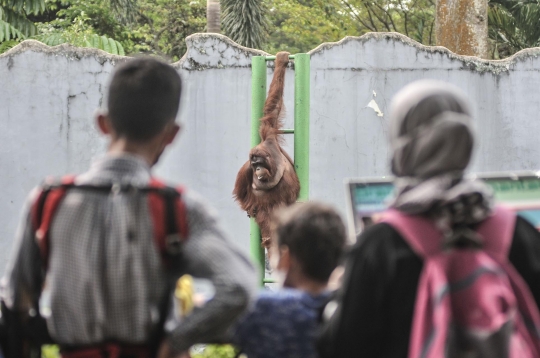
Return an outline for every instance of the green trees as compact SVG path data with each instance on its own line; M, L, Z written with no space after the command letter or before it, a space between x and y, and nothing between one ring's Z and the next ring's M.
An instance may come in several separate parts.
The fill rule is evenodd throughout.
M385 31L402 33L425 45L436 45L434 26L435 22L435 0L269 0L265 0L270 11L268 17L270 21L269 34L265 49L271 52L286 48L293 52L306 51L323 42L336 41L348 35L357 36L370 31L376 32ZM540 0L489 0L489 32L491 57L495 59L504 58L524 48L540 46Z
M434 34L435 0L266 0L270 10L268 17L271 23L266 48L269 52L275 52L280 49L287 48L292 52L305 52L324 42L338 41L346 36L358 36L370 31L374 32L385 31L402 33L426 45L433 45L435 41Z
M366 32L366 31L377 32L385 31L390 32L399 32L421 43L432 46L435 42L434 31L435 9L435 0L340 0L339 3L343 11L345 11L356 21L359 31Z
M540 5L540 0L490 0L488 17L489 27L489 35L492 42L492 56L497 59L506 57L522 49L530 47L535 47L540 45Z
M123 34L119 24L120 16L112 9L113 3L104 3L99 0L74 0L70 1L60 0L47 0L45 12L40 16L29 17L34 20L38 31L34 38L50 46L66 43L70 43L76 46L98 48L114 54L125 55L124 45L113 38L121 38Z
M26 38L33 38L52 46L64 43L69 43L77 46L98 48L114 54L150 53L168 57L172 60L178 60L186 51L184 38L193 33L204 31L206 23L205 0L0 0L1 1L44 1L43 10L37 13L25 13L21 15L34 29L25 36L0 37L0 54ZM0 36L4 27L0 24ZM10 29L10 36L14 32Z
M26 17L29 15L37 15L44 11L45 5L43 0L0 0L0 46L6 47L5 42L15 42L12 40L21 40L35 35L37 31L36 27L33 22Z
M261 48L265 41L266 30L268 25L266 15L266 8L264 3L260 0L221 0L223 10L222 19L223 29L225 34L238 43L244 46L254 48Z
M80 46L100 48L111 53L123 55L125 50L120 42L94 32L89 22L94 21L92 15L95 15L96 11L84 12L81 7L85 9L95 7L95 1L90 0L88 4L81 5L82 0L76 0L71 3L60 0L0 0L0 53L5 51L14 46L19 42L25 39L32 38L39 40L49 45L55 45L67 42ZM105 16L111 13L110 9L104 9L98 14ZM129 0L114 0L118 1L131 1ZM115 5L114 1L111 6Z
M273 53L283 49L292 52L305 52L324 42L338 41L346 36L358 36L370 31L395 31L406 35L426 45L434 45L435 0L0 0L0 53L28 38L37 39L49 45L69 43L79 46L94 47L116 54L150 53L176 60L180 59L186 51L184 37L196 32L215 31L210 26L220 26L222 33L244 46L261 49ZM489 0L489 33L493 58L503 58L524 48L540 45L540 0ZM222 8L217 24L207 24L207 10L213 14L217 4Z
M185 54L186 50L185 38L193 33L204 32L206 27L206 0L139 0L140 10L141 15L137 23L132 26L131 30L127 29L130 32L132 45L128 49L127 53L139 53L156 54L174 61L178 60Z
M352 18L341 9L339 1L333 0L266 0L269 24L267 41L263 49L270 53L275 53L280 50L287 50L292 53L309 51L324 42L336 42L348 35L361 35Z

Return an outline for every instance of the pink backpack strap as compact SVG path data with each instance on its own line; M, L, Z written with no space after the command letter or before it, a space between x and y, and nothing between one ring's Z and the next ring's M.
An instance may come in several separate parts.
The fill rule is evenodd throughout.
M441 251L442 234L430 220L424 217L416 215L409 215L394 209L390 209L383 214L382 222L386 223L393 227L406 241L415 253L421 257L424 258L434 255Z
M391 209L384 213L382 222L386 223L393 227L406 241L417 255L423 258L435 255L441 251L443 236L432 221L427 218L416 215L408 215L395 209ZM490 238L484 242L484 250L500 262L505 262L507 258L512 241L515 228L516 215L510 210L501 206L497 206L492 215L481 224L477 231L483 238Z
M478 234L483 238L488 238L490 239L483 242L483 249L499 262L502 263L508 261L508 256L514 235L516 220L516 214L509 209L501 206L496 206L493 214L484 221L477 230Z

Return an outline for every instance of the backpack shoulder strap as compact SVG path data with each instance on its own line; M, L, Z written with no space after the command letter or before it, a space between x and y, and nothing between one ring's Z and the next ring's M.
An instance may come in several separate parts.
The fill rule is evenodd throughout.
M189 233L187 221L187 209L182 197L184 191L183 187L172 188L168 186L158 179L152 178L149 184L150 189L148 195L150 213L152 217L154 226L154 238L156 246L166 266L170 266L173 259L181 254L182 244L188 239Z
M429 219L416 215L408 215L397 210L393 209L390 209L383 214L382 222L390 225L398 232L409 245L417 255L423 258L433 255L441 251L442 235L433 223Z
M182 187L173 188L168 186L160 180L152 178L149 184L148 199L150 213L153 219L154 235L154 242L160 254L162 263L165 269L179 275L169 275L169 281L168 294L164 295L159 305L159 311L160 315L158 327L151 335L150 342L151 351L156 353L165 334L164 329L170 302L170 296L174 291L176 281L180 275L179 274L185 273L185 260L181 259L183 254L182 247L184 242L187 241L189 233L188 227L186 206L182 198L184 191Z
M32 204L31 212L32 222L37 243L39 247L42 263L44 270L48 267L49 252L50 250L49 233L53 217L68 188L74 185L75 179L73 175L63 176L60 180L49 179L42 185L41 190L36 201Z
M382 221L392 226L406 241L411 247L416 254L424 258L435 254L441 251L443 237L433 222L427 218L416 215L408 215L394 209L390 209L384 213ZM485 239L483 243L483 249L495 258L500 262L506 261L512 241L516 217L511 210L497 205L492 215L482 222L477 231Z
M155 243L166 266L172 259L180 254L182 244L188 237L187 212L182 196L184 190L182 187L174 188L168 186L158 179L152 178L147 188L142 188L143 191L148 192L150 209L154 225L154 237ZM47 269L50 250L50 243L49 234L53 218L59 205L69 188L75 187L75 176L70 175L57 179L48 179L42 186L37 199L33 204L31 210L32 222L44 269ZM87 190L110 192L114 187L110 185L100 186L82 185L76 188Z
M514 234L516 221L516 214L509 209L501 206L496 206L493 214L484 221L480 226L477 231L480 236L485 239L483 243L483 249L500 262L504 262L507 261Z

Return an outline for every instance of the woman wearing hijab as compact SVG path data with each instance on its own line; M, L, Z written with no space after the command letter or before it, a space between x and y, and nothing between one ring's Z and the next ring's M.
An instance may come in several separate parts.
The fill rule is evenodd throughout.
M492 191L481 181L463 179L464 172L470 162L474 141L469 104L462 92L457 88L446 83L431 81L418 81L402 89L393 99L391 111L391 134L390 142L393 153L391 165L395 178L396 197L390 207L406 214L423 216L431 219L445 236L462 235L491 215L494 209ZM411 328L418 283L423 266L423 262L394 228L386 223L379 223L368 228L363 232L347 257L344 284L340 293L338 308L328 323L319 343L320 357L406 358L408 354ZM517 218L508 258L529 286L537 306L540 302L540 235L534 227L521 218Z

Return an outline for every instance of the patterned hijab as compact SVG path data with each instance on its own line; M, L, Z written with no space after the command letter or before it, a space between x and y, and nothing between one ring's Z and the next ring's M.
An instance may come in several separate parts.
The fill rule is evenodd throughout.
M391 206L403 212L416 215L427 215L435 219L439 227L447 234L459 227L471 226L484 220L492 211L493 202L491 189L482 182L464 179L463 174L470 161L473 149L474 135L471 125L471 114L468 101L462 92L455 86L442 82L423 80L408 85L394 97L391 108L391 126L390 141L393 153L392 163L392 171L395 176L396 197Z

